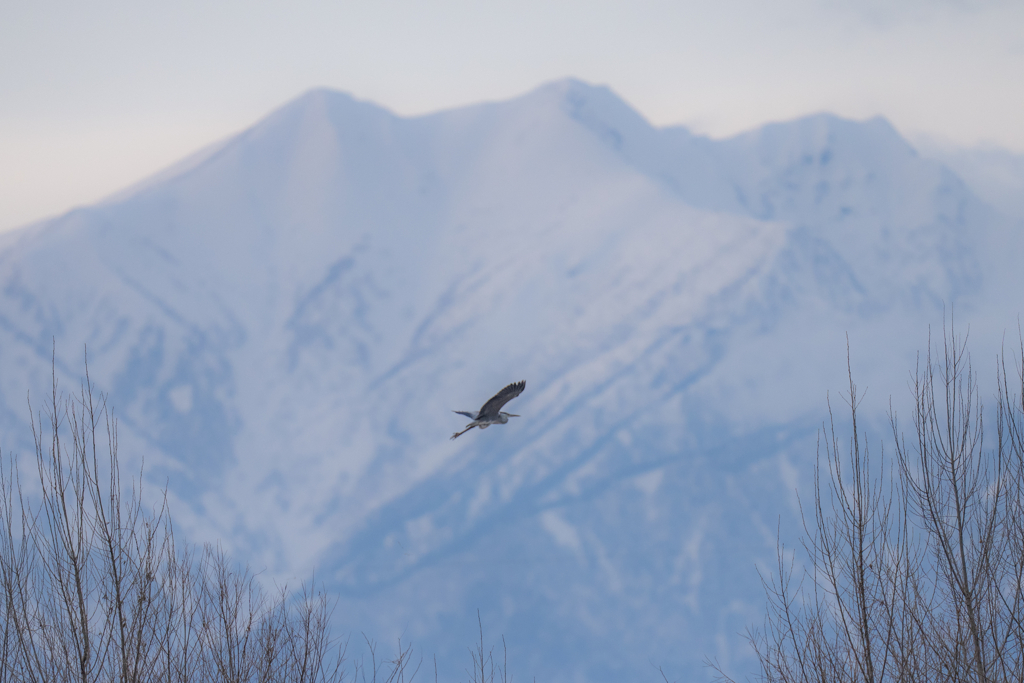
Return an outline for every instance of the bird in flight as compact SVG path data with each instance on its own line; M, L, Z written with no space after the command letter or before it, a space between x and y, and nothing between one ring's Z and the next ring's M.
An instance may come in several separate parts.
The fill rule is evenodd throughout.
M508 385L486 402L478 412L464 411L451 411L469 418L473 421L463 430L455 433L451 436L452 441L472 428L477 427L484 429L493 424L506 424L510 417L518 417L519 415L507 413L500 410L505 404L523 392L525 388L525 381L520 381Z

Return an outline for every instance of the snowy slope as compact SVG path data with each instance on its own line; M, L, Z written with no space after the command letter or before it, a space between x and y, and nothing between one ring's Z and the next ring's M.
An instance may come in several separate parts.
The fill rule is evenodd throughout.
M403 634L458 676L480 607L488 631L505 634L518 675L548 679L629 680L655 676L651 661L684 678L701 680L705 655L749 666L740 631L759 619L761 599L754 566L772 559L776 527L793 528L794 487L806 482L826 391L842 389L847 332L864 378L882 395L903 389L903 375L946 303L985 321L1012 321L1018 305L994 286L991 272L1008 270L995 248L1009 228L944 167L923 159L882 119L858 123L820 114L719 142L650 124L608 90L569 80L545 86L517 99L406 119L337 92L312 91L226 142L103 203L21 231L0 245L0 421L4 450L28 450L24 393L46 389L53 341L61 375L79 376L83 343L89 346L90 371L120 415L124 458L145 458L152 482L169 481L176 519L194 540L221 539L231 551L280 580L316 572L340 594L339 625L387 639ZM474 409L502 385L526 379L512 424L447 440L463 422L450 409Z
M958 174L979 197L1007 216L1024 222L1024 154L994 147L981 146L972 148L962 148L925 136L913 140L922 155L940 161Z

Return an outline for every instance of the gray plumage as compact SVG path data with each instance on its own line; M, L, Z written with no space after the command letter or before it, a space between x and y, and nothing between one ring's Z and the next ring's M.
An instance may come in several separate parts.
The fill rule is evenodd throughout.
M484 429L493 424L506 424L509 417L518 417L519 415L507 413L500 410L504 405L522 393L525 388L525 381L520 381L508 385L485 403L478 412L464 411L452 411L458 414L463 415L473 420L466 428L453 434L452 441L472 428L477 427Z

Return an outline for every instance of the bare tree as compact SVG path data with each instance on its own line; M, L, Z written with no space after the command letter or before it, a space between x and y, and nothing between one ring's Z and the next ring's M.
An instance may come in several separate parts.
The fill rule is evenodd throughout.
M247 568L236 566L216 547L197 548L176 544L165 500L153 511L143 505L142 474L122 482L117 453L117 426L103 398L94 394L86 365L86 377L76 395L62 395L54 377L47 406L31 419L35 445L35 486L23 480L16 457L0 458L0 586L3 632L0 642L0 682L102 681L187 683L192 681L325 683L344 680L345 644L331 635L332 601L312 584L293 596L286 588L270 596ZM395 670L402 681L410 650L400 648Z
M479 641L475 650L470 649L472 664L471 669L467 671L470 683L494 683L497 674L499 683L511 683L512 678L508 675L507 656L507 648L504 637L502 635L502 660L499 664L495 658L494 647L489 650L485 650L482 622L479 610L478 611Z
M829 422L819 441L813 503L803 514L805 535L796 554L779 544L776 571L762 577L769 602L765 625L749 635L760 663L760 680L776 682L831 681L841 682L912 681L986 682L1024 679L1024 632L1021 613L1024 601L1024 342L1012 386L1004 358L996 364L998 387L993 424L988 426L965 339L944 330L942 344L930 348L912 376L913 430L907 438L895 410L889 408L895 458L872 458L858 422L859 396L851 375L847 397L852 432L847 446L841 447L831 406Z

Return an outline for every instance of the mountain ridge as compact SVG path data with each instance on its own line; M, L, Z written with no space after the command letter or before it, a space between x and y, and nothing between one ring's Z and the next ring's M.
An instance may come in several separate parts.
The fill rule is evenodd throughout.
M150 481L167 481L175 519L194 541L223 541L228 550L283 581L312 569L340 596L338 626L387 638L406 632L447 666L461 659L474 608L522 649L528 670L557 679L620 680L655 660L696 679L706 652L744 666L750 656L735 635L757 618L761 603L754 565L770 566L777 528L796 529L794 485L806 485L827 389L843 386L842 345L865 348L860 366L873 387L893 391L925 333L949 304L981 321L998 319L1016 304L998 295L1013 278L993 247L1011 232L953 173L919 156L884 119L856 122L820 114L719 141L651 125L610 90L571 79L544 86L516 99L405 118L343 94L314 89L213 148L111 199L27 229L0 250L0 446L8 453L29 448L20 406L26 391L47 387L52 352L60 375L78 382L80 345L88 344L90 374L118 411L124 457L145 458ZM452 409L474 404L520 376L529 382L516 407L525 418L451 445Z

